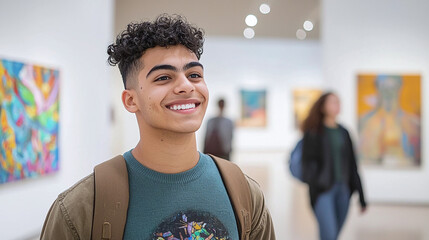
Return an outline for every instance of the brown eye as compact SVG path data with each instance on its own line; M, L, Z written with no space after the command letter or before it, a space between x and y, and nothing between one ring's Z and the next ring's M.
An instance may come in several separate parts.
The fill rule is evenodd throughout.
M188 76L191 78L201 78L201 75L195 73Z
M163 81L168 80L171 78L167 76L162 76L160 77L155 79L155 81Z

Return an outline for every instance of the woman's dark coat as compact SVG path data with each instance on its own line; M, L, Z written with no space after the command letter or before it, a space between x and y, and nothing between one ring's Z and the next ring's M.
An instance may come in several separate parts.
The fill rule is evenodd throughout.
M303 181L309 185L311 203L314 208L314 206L319 195L324 192L330 189L335 184L334 173L334 167L328 135L322 130L318 132L305 132L303 140L302 167ZM366 203L363 192L361 181L358 173L355 155L352 142L349 133L344 127L339 126L343 136L344 144L342 148L341 157L342 179L349 187L351 195L356 189L359 193L361 207L366 207Z

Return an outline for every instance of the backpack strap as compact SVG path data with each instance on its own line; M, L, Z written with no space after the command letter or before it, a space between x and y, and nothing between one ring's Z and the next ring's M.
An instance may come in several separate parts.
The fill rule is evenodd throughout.
M94 208L92 230L92 240L118 240L123 238L127 215L129 199L129 191L128 174L125 160L120 154L114 158L98 165L94 169L95 185Z
M251 230L252 216L252 211L253 207L252 204L250 188L247 180L244 174L239 167L235 164L229 161L220 158L213 155L209 154L216 164L218 168L233 207L236 216L240 239L248 239Z

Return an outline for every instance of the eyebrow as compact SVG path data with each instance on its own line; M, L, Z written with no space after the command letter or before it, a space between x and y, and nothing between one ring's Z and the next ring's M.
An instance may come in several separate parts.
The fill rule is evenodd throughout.
M201 63L197 62L190 62L186 64L183 68L184 72L185 71L193 67L202 67L200 68L204 69L203 65Z
M146 77L147 79L151 73L155 71L162 70L169 70L177 72L178 70L176 67L168 64L164 64L160 65L157 65L152 68L148 73ZM196 67L200 67L203 69L204 69L203 65L201 63L197 62L189 62L183 66L183 70L185 71L191 68Z

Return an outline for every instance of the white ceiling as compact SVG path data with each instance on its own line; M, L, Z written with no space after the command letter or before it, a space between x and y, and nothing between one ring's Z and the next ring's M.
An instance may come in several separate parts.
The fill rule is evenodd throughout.
M224 36L243 37L243 31L247 27L244 21L247 14L254 14L258 19L258 24L254 27L255 33L255 38L296 38L296 32L302 25L305 20L311 20L315 25L313 30L307 33L307 39L318 39L320 29L319 0L215 0L116 0L115 17L115 33L118 33L125 28L128 23L144 20L152 20L161 13L180 14L186 17L188 21L204 29L207 36ZM259 5L266 2L272 8L270 13L265 15L259 12Z

